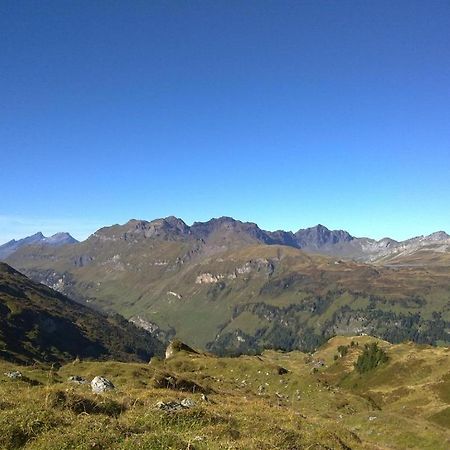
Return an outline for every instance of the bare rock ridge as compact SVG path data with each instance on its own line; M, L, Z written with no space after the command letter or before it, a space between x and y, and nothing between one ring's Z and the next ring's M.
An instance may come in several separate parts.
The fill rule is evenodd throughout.
M133 219L123 225L115 225L103 228L94 233L91 237L103 240L112 240L139 241L145 239L156 239L168 241L197 241L214 251L226 248L238 248L244 244L283 245L300 249L308 252L369 262L385 259L391 257L402 257L423 249L442 252L450 250L450 235L443 231L439 231L427 236L419 236L403 241L397 241L387 237L377 241L373 239L364 237L360 238L353 236L345 230L331 230L321 224L294 232L281 230L273 231L267 231L260 228L257 224L250 222L244 222L228 217L214 218L205 222L195 222L190 226L177 217L170 217L149 221Z
M123 225L115 225L99 229L91 236L107 240L119 240L158 238L168 240L175 240L194 239L208 241L219 235L225 240L227 236L254 243L261 243L271 245L285 245L300 248L307 246L314 248L319 248L324 245L350 241L354 238L347 232L340 230L332 231L321 225L306 229L302 229L295 233L288 231L279 230L272 232L261 229L257 224L250 222L244 222L228 217L214 218L206 222L194 222L190 227L180 219L170 216L170 217L149 221L132 219Z
M88 241L118 241L137 242L148 239L185 242L198 242L198 246L213 253L228 248L237 248L249 244L282 245L301 249L307 252L369 262L383 261L387 263L389 259L408 258L417 251L428 250L442 253L450 250L450 237L445 231L439 231L427 236L420 236L399 242L387 237L377 241L366 237L358 238L343 230L331 230L321 224L295 232L282 230L268 231L261 229L256 223L244 222L228 217L214 218L205 222L194 222L190 227L182 220L173 216L150 221L133 219L122 225L114 225L101 228L91 235ZM67 233L58 233L50 237L44 237L41 232L17 241L13 240L0 247L0 259L4 260L23 248L31 245L36 246L58 247L79 242Z

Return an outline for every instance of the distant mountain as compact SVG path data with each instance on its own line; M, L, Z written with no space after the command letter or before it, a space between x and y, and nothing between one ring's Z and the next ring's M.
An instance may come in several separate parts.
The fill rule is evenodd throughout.
M50 237L46 237L40 232L35 234L18 240L12 240L0 246L0 260L5 259L19 249L25 246L34 245L38 245L59 246L69 244L77 243L78 241L74 238L67 232L63 232L57 233Z
M152 221L136 220L100 229L83 242L64 246L27 246L16 251L6 261L33 279L57 290L82 303L87 303L103 310L118 312L140 326L166 338L177 335L193 347L206 348L219 353L231 349L238 351L251 351L260 346L289 349L298 348L308 350L333 335L367 333L398 342L406 339L428 343L449 342L450 318L447 295L450 290L450 254L447 250L447 235L443 232L402 242L386 238L378 241L367 238L357 238L344 231L328 229L322 225L295 232L261 230L255 223L243 222L227 217L187 225L180 219L169 217Z
M302 229L295 233L295 236L298 247L307 250L314 250L318 251L327 248L331 248L337 244L352 242L355 238L345 231L337 230L332 231L320 224L312 228Z
M118 316L107 317L102 314L73 301L45 286L32 281L6 264L0 262L0 356L7 359L26 362L39 361L63 361L72 360L76 357L125 360L147 361L153 355L162 353L162 345L157 339Z
M340 230L331 231L322 225L300 230L296 233L280 230L272 232L261 229L257 224L250 222L244 222L228 217L214 218L206 222L195 222L190 227L180 219L171 216L166 218L151 221L137 220L133 219L123 225L116 225L98 230L94 235L109 239L141 239L156 238L166 240L199 240L213 247L238 247L244 243L250 244L285 245L293 247L318 250L355 239L347 232Z
M116 225L98 230L94 235L104 240L133 240L154 239L170 241L198 242L194 253L201 251L208 254L252 244L281 245L297 248L310 253L315 253L364 262L401 263L405 256L408 260L417 251L425 251L442 254L450 252L450 236L441 230L428 236L422 236L399 242L389 238L385 238L378 241L370 238L358 238L343 230L331 230L321 224L295 232L279 230L274 232L260 229L257 224L250 222L242 222L229 217L214 218L206 222L195 222L190 227L180 219L172 216L152 221L132 220L123 225Z

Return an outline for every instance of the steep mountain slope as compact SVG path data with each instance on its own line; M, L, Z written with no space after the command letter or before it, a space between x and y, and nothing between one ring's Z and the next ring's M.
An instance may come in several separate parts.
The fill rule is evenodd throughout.
M120 317L107 317L73 301L43 285L33 282L4 263L0 263L0 356L11 360L32 361L65 361L73 359L77 356L84 358L115 358L121 360L146 360L154 354L162 351L161 343L149 334L138 329Z
M69 233L63 232L57 233L50 237L46 237L40 232L35 234L24 238L19 240L12 240L0 246L0 261L6 258L22 247L32 245L59 246L69 244L77 243L78 241L72 237Z
M150 222L133 220L125 224L102 228L85 241L78 244L56 248L23 248L10 257L9 262L34 279L50 286L81 302L87 302L101 309L119 312L139 325L168 337L177 334L190 344L219 352L244 352L257 350L262 347L311 349L334 334L369 333L397 342L408 339L426 343L449 342L450 320L450 278L449 263L424 267L372 265L306 253L292 246L278 245L276 239L286 239L286 234L269 235L254 224L222 218L189 227L179 219L171 217ZM322 229L304 235L312 235L316 246L342 242L353 245L355 240L343 232L329 233Z

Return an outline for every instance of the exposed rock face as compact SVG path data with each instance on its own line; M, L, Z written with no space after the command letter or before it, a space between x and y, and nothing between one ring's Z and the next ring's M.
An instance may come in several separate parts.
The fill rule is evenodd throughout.
M214 275L210 274L212 273L205 273L198 275L195 282L197 284L209 284L216 283L220 280L224 278L224 274Z
M265 275L269 276L273 274L275 267L273 262L265 258L258 258L253 260L248 261L241 266L237 267L230 273L221 273L213 274L209 272L199 274L196 278L195 283L198 284L214 284L226 279L233 280L241 276L245 276L256 272L265 274Z
M167 359L173 356L177 353L181 351L183 351L196 354L197 352L193 349L176 338L175 340L171 341L167 348L166 347L165 358Z
M107 379L101 376L96 376L91 382L91 384L92 392L98 394L107 391L116 389L113 383Z
M133 316L128 320L136 326L143 329L152 334L156 334L160 329L156 324L146 320L139 316Z

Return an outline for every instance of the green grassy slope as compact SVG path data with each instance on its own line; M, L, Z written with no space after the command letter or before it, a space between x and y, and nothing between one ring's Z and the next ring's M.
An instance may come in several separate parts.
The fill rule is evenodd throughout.
M242 356L238 358L224 358L180 352L168 360L152 360L151 364L104 362L82 362L64 365L58 371L38 366L18 369L23 371L26 380L12 381L0 375L0 448L50 449L188 449L356 449L447 449L450 444L450 422L446 420L449 407L450 353L448 348L434 348L409 344L391 345L381 340L380 344L390 357L387 363L363 375L356 373L352 366L365 344L374 340L369 337L339 337L331 340L313 354L268 351L259 356ZM101 374L115 383L116 390L97 396L91 394L88 385L75 386L65 380L72 375L84 376L89 380ZM155 406L158 401L180 400L188 397L196 403L192 408L170 412L158 410ZM162 376L171 376L179 386L195 383L197 392L157 387ZM0 362L0 373L18 368L10 363ZM341 346L349 346L345 357L334 358ZM199 390L207 391L207 401L202 400Z

